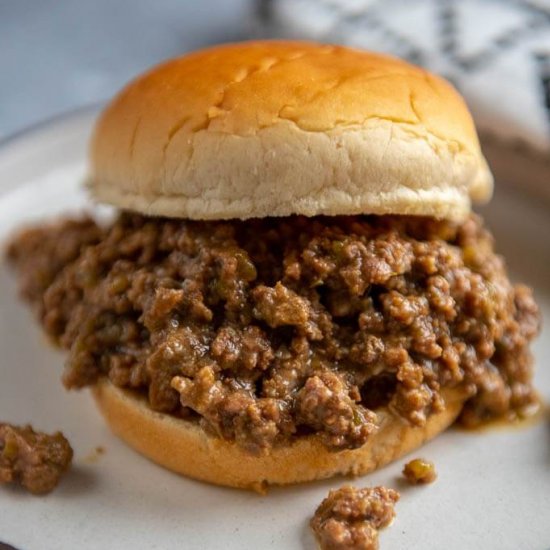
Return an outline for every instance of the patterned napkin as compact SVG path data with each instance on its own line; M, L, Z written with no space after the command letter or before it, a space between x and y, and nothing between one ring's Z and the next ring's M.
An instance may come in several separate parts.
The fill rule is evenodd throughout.
M473 113L484 142L485 151L497 176L518 184L550 199L550 106L550 0L259 0L258 23L264 35L282 37L320 40L391 53L428 68L452 81L465 97Z

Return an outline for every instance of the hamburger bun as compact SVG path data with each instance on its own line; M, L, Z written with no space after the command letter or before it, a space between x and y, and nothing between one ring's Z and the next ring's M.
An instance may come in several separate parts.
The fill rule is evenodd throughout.
M262 493L268 485L285 485L328 478L339 474L359 476L372 471L408 453L434 437L451 425L461 411L466 394L459 389L446 389L441 392L445 405L444 411L430 415L424 427L412 426L386 409L376 410L380 422L378 431L369 437L368 443L357 449L331 453L315 434L297 439L292 444L273 448L267 455L252 456L237 445L209 435L195 422L181 419L151 410L145 397L133 391L121 389L104 379L91 389L96 403L113 432L137 451L161 466L189 477L219 485L255 490Z
M481 152L474 124L464 101L449 83L419 68L392 57L342 47L303 42L271 42L267 41L218 46L168 61L136 79L120 92L99 118L92 138L89 186L94 197L117 207L154 215L208 220L292 215L412 214L452 219L462 219L470 212L471 200L482 201L490 198L493 180Z

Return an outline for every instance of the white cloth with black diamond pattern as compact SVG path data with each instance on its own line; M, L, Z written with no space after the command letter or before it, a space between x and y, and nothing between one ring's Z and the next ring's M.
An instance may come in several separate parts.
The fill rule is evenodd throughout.
M509 142L522 143L541 152L550 154L550 0L265 0L259 2L263 30L272 36L314 39L391 53L426 67L450 79L467 99L479 129Z

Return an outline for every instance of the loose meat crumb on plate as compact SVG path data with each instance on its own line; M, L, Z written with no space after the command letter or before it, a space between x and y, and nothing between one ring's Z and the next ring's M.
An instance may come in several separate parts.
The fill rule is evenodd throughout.
M432 462L419 458L410 461L403 467L403 474L407 481L412 485L423 484L428 484L434 482L437 478L437 473L434 465Z
M33 494L43 494L51 492L58 484L61 477L69 468L73 455L73 451L69 443L62 433L58 432L51 435L36 431L29 425L20 427L0 422L0 484L18 483Z
M378 531L390 524L395 516L394 504L399 500L399 493L394 490L383 487L357 489L351 486L345 486L337 490L332 490L317 509L310 523L311 527L322 550L343 550L347 549L364 550L378 550Z

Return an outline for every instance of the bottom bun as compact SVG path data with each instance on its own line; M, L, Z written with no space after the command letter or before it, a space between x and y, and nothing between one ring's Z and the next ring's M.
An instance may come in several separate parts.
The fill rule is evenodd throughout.
M304 436L287 445L274 448L267 455L257 456L251 455L235 444L206 434L197 422L188 421L151 410L145 398L135 392L120 389L104 379L92 389L95 400L112 431L137 451L160 465L180 474L219 485L263 491L267 485L284 485L332 477L339 474L348 475L360 475L374 470L396 459L418 447L447 428L459 414L465 399L464 393L458 390L443 390L442 395L446 405L443 412L431 415L424 427L412 426L402 419L385 410L376 411L381 420L379 430L360 448L335 452L329 451L316 436Z

